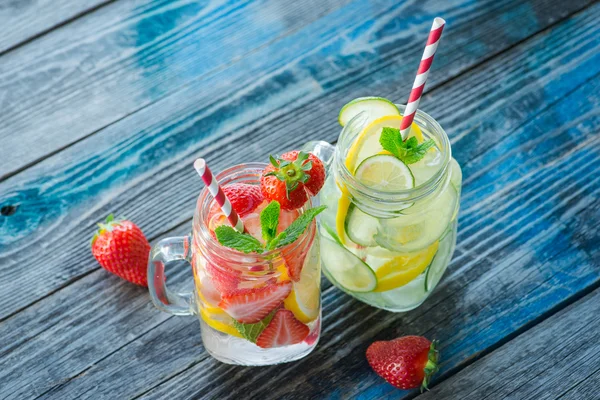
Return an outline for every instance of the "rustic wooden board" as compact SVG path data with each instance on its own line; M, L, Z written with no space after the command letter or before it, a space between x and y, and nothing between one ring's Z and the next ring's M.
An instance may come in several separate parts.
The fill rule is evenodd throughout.
M595 6L557 28L536 37L435 91L425 101L436 116L445 110L444 104L430 101L432 97L444 95L456 100L454 106L459 114L443 117L443 126L450 126L450 119L476 121L482 125L466 135L453 135L455 153L465 165L465 190L458 253L444 284L422 308L401 316L372 309L326 286L325 298L325 332L318 350L304 361L284 367L251 369L224 366L203 354L196 320L169 318L148 307L146 295L141 292L120 293L128 287L98 270L8 320L0 328L0 337L12 333L4 348L0 380L12 382L2 393L16 397L47 392L45 397L140 395L157 386L146 395L162 399L165 395L234 397L233 387L258 396L268 391L274 398L298 385L317 396L354 394L363 391L364 398L397 397L398 393L371 373L363 359L364 349L371 340L387 338L404 333L426 333L444 339L444 373L449 373L472 355L482 352L529 325L578 291L597 284L598 264L589 260L598 233L588 228L598 223L598 182L591 178L598 170L598 102L598 36L593 24L599 13ZM265 128L252 133L249 140L268 149ZM549 46L554 49L553 59L533 63L536 53ZM15 379L28 370L38 371L40 377L26 383ZM511 100L520 112L501 114L502 102ZM514 83L486 92L489 80ZM372 89L381 90L387 81L374 75ZM564 216L568 221L588 219L586 225L555 222ZM542 107L534 100L547 93L548 107ZM468 120L468 104L478 110L475 119ZM575 120L557 120L556 115L579 115ZM470 90L485 93L480 97L462 96ZM286 383L276 390L266 384L277 381ZM117 289L116 302L105 296ZM503 117L504 132L495 124ZM531 154L531 159L520 159L519 154ZM552 222L555 229L543 231ZM562 83L560 76L573 78ZM521 307L512 300L523 299ZM48 363L42 369L39 359ZM572 163L579 168L570 170Z
M92 12L114 0L36 0L32 1L17 0L0 2L0 55L1 55L22 44L33 40L59 26L72 21L87 13Z
M3 93L0 105L0 139L4 145L0 149L0 179L13 173L69 145L181 88L189 82L240 61L243 56L272 43L342 6L350 0L300 0L283 6L280 2L272 0L202 0L122 0L109 5L43 37L36 41L4 56L0 74L0 89ZM264 60L262 66L267 69L269 60Z
M379 8L371 16L383 15L375 24L365 21L365 2L357 1L316 21L305 28L245 58L244 65L236 64L218 73L194 82L178 93L153 104L0 184L0 205L16 204L19 208L15 214L0 221L0 272L11 278L0 283L0 319L11 314L97 268L85 241L97 221L113 210L135 219L149 236L153 237L190 218L195 198L201 186L190 167L191 160L201 152L217 170L235 163L263 158L269 153L296 146L311 138L334 140L338 129L333 116L346 99L374 92L392 98L402 98L408 91L415 67L405 59L418 59L422 50L421 39L429 28L430 18L420 18L410 25L403 19L411 4L397 5L390 11ZM436 74L432 74L430 89L452 78L569 13L573 8L559 7L550 0L526 3L507 1L496 6L463 0L457 3L444 3L453 28L444 39L447 43L436 59ZM24 262L45 265L43 270L15 268ZM421 8L423 15L434 15L441 7ZM247 153L231 152L241 144L245 140ZM38 248L70 250L38 253ZM570 3L569 7L582 7L586 2ZM512 20L516 26L506 27L505 20ZM537 11L536 20L532 22L532 9ZM269 60L270 69L265 70L265 60ZM438 104L447 108L448 102Z
M597 384L600 371L600 289L590 294L474 363L434 388L431 392L418 397L419 400L438 399L455 399L468 400L517 398L538 400L566 398L579 399L597 399L600 395Z

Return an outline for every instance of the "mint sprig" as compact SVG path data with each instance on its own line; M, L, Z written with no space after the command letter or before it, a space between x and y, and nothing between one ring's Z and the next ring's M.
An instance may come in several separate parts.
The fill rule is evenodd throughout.
M380 143L384 149L391 153L406 164L412 164L417 162L423 158L428 150L434 146L435 146L435 142L431 139L419 144L417 139L413 136L404 141L403 141L399 128L384 127L380 137Z
M268 325L271 321L278 309L274 310L262 320L257 323L251 324L245 324L233 319L233 324L236 329L244 338L253 343L256 343L257 338Z
M326 209L326 206L312 208L307 210L295 220L291 223L289 227L274 238L269 245L268 250L270 250L283 247L294 242L308 227L314 218L320 213Z
M260 214L260 219L262 234L263 238L268 245L271 241L277 234L277 229L279 221L280 211L280 204L276 201L272 201L269 205L262 210Z
M226 225L220 225L215 230L215 234L220 244L227 247L243 252L247 254L253 252L263 252L263 247L259 240L258 240L249 234L239 232L230 226Z
M308 209L288 226L283 232L277 234L277 229L281 210L279 202L273 201L262 210L260 216L262 236L266 243L265 246L257 239L249 234L239 232L227 225L221 225L215 229L215 234L217 239L221 245L243 252L247 254L253 252L260 253L283 247L296 241L308 227L314 218L327 207L324 206Z

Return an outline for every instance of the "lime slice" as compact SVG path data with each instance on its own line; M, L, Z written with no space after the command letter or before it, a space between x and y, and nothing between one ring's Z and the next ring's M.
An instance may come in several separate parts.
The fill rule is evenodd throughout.
M352 292L369 292L373 290L377 287L377 279L374 273L369 266L351 252L334 241L322 236L321 247L321 257L324 269L327 271L329 276L333 278L334 282L342 288Z
M383 116L392 115L400 115L400 112L394 103L386 99L379 97L361 97L351 101L342 107L338 116L338 121L341 126L345 126L349 121L361 112L365 112L368 116L370 120L374 120Z
M414 178L409 168L401 161L394 156L390 155L374 155L361 162L356 171L355 176L359 181L372 189L391 192L401 190L410 189L414 187Z
M365 127L356 138L348 150L345 161L345 165L350 172L354 172L358 163L368 157L378 154L387 153L383 148L379 141L381 133L384 127L399 128L403 117L396 115L382 117L375 120ZM419 142L423 142L424 138L420 128L413 122L409 137L415 136Z
M425 271L432 261L438 249L438 241L427 248L421 251L411 254L395 257L387 262L377 269L376 274L378 281L378 285L374 292L382 292L394 289L406 285Z

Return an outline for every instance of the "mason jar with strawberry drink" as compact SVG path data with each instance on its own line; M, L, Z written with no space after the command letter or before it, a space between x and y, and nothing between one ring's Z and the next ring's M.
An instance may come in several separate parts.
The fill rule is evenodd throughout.
M325 207L312 207L311 197L317 194L323 185L325 176L323 163L312 154L294 151L270 159L270 164L252 163L231 167L214 177L202 159L198 159L194 165L207 186L200 194L194 216L192 235L165 239L152 248L148 271L150 292L154 303L159 309L178 315L198 314L204 347L215 358L226 363L245 365L268 365L299 359L311 352L317 344L320 332L320 264L319 243L315 218ZM194 293L173 293L165 286L164 263L178 259L188 260L192 265L195 287Z

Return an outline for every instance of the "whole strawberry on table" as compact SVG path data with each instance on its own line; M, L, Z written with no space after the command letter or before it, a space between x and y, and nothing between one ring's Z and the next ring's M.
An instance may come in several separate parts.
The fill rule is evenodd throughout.
M437 340L432 341L420 336L405 336L389 341L378 341L371 344L366 351L366 356L369 364L376 373L395 387L406 390L421 387L421 391L428 389L430 378L438 371L439 355Z
M147 266L150 248L148 241L139 227L130 221L119 219L115 219L111 213L103 223L98 224L99 228L91 240L92 254L103 268L112 273L132 283L143 286L147 286Z

